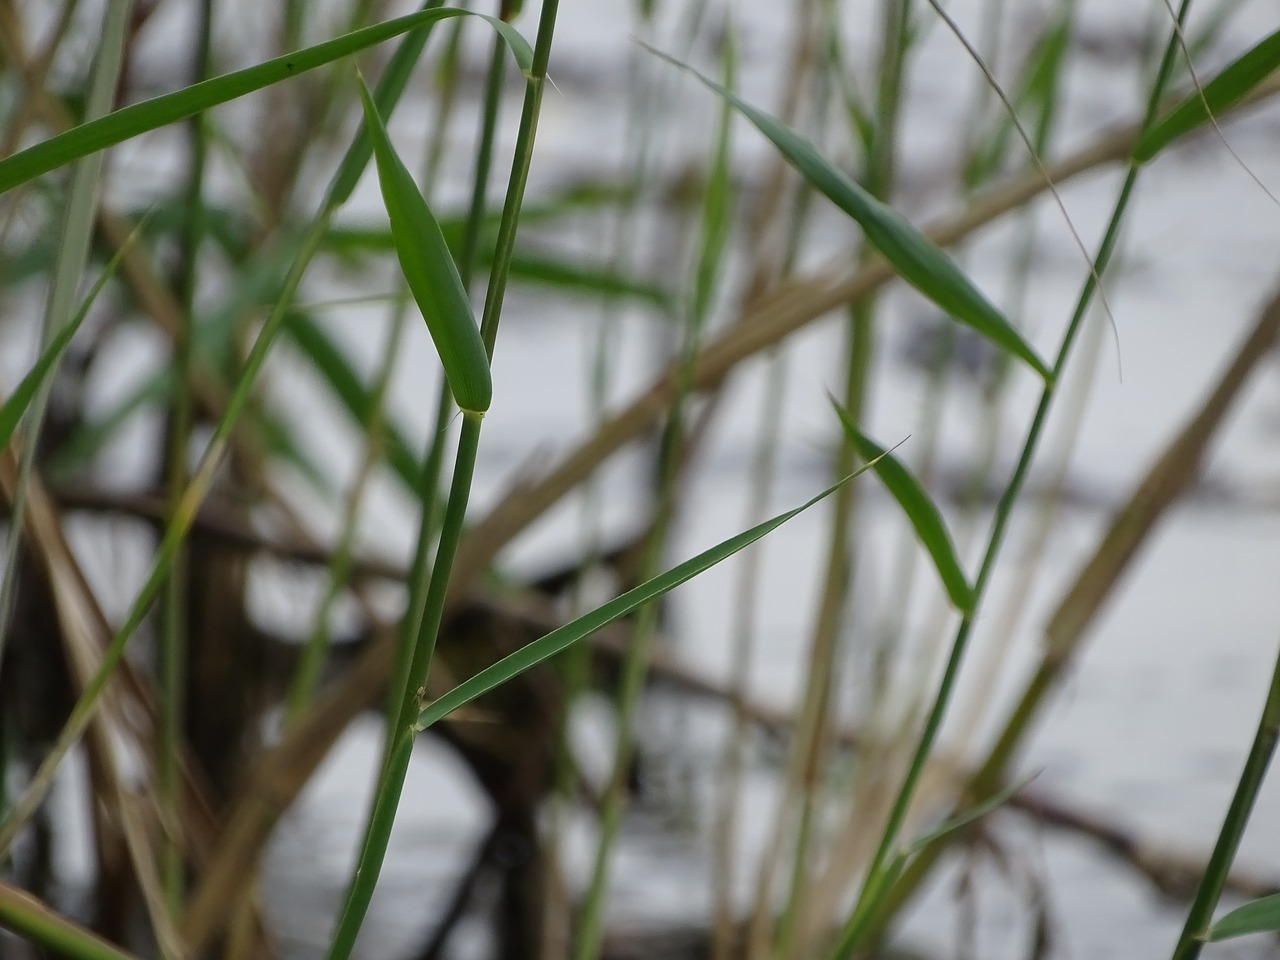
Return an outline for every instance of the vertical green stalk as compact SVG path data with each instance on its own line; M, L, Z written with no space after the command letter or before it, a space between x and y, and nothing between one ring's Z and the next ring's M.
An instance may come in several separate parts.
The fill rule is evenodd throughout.
M856 516L856 492L851 484L836 491L824 583L811 649L811 664L796 751L803 794L792 868L792 880L776 952L782 958L807 949L802 911L808 897L812 840L826 752L828 727L840 655L841 621L852 590L854 559L851 538ZM884 0L881 6L882 30L874 124L864 177L866 188L874 196L887 202L892 196L899 113L908 48L911 5L907 0ZM875 348L875 318L877 302L869 298L852 307L846 331L846 366L842 403L854 423L863 421ZM840 477L849 475L856 467L856 452L847 438L841 437L833 472ZM865 246L861 254L864 260L872 255Z
M637 249L636 238L640 223L640 204L656 174L655 106L663 101L664 77L651 71L651 58L634 48L627 62L626 84L627 96L622 156L628 160L620 179L626 192L616 211L606 243L609 251L606 261L619 270L631 265L626 258ZM593 353L588 372L588 402L593 433L605 421L611 371L610 361L618 336L619 314L616 294L606 294L601 305ZM581 559L570 602L575 616L581 613L583 580L600 558L603 495L599 475L594 470L583 486ZM562 724L555 762L554 781L557 803L551 807L545 845L552 851L560 850L567 811L576 803L576 771L567 722ZM588 644L576 644L561 656L566 714L590 684L592 652ZM560 915L545 918L546 933L542 947L546 955L569 950L573 934L572 906L567 904ZM652 8L636 10L635 34L645 43L653 38ZM546 884L560 883L560 863L552 856L547 858ZM680 29L684 43L692 44L697 31ZM563 942L552 943L552 936L562 937Z
M41 330L41 351L54 339L75 312L77 288L87 263L98 204L98 194L105 155L99 151L75 163L58 240L57 252ZM21 546L28 486L40 443L43 420L56 377L49 376L39 390L29 409L17 489L12 504L10 534L6 542L3 579L0 583L0 656L6 643L14 598L15 578ZM133 0L112 0L105 12L101 38L92 69L92 78L85 109L86 122L109 113L122 69Z
M1172 960L1196 960L1208 936L1211 920L1275 749L1280 730L1280 656L1277 657L1267 697L1255 737L1216 843L1198 887L1183 929L1172 955Z
M700 249L695 263L685 325L678 382L663 433L659 454L657 503L644 546L641 579L646 581L658 572L676 502L677 483L685 451L684 414L702 331L710 309L716 280L722 267L729 219L730 108L726 103L721 110L709 180L702 206ZM594 960L600 953L613 852L626 804L634 737L634 721L648 673L649 657L660 609L657 603L648 603L638 610L624 662L616 708L617 722L612 771L600 814L600 831L591 880L583 907L574 955L577 960ZM731 36L727 32L724 48L724 82L729 88L735 84L736 60Z
M187 566L184 554L175 557L163 597L162 628L158 646L158 668L160 693L157 777L160 808L167 827L162 833L161 880L169 913L176 920L181 910L184 891L184 867L182 853L183 818L180 764L184 707ZM194 308L198 286L200 249L205 228L204 181L208 144L205 116L199 114L189 121L190 164L186 198L179 293L183 309L180 328L175 332L173 366L173 400L168 441L167 513L176 514L187 480L187 460L194 407L190 385L194 336ZM195 39L192 84L204 80L209 72L212 36L212 0L202 0Z
M478 449L482 415L464 410L448 502L426 594L423 617L410 662L407 689L391 724L390 746L379 778L362 847L327 957L331 960L347 960L369 906L385 855L415 741L417 714L425 704L425 685L442 616L453 558L460 540Z
M420 523L410 578L410 595L401 624L396 663L388 690L387 717L393 718L411 686L409 676L413 648L421 629L425 608L428 567L439 521L438 504L448 425L454 410L452 395L447 382L442 377L436 400L434 423L428 438L423 472ZM486 86L483 117L477 149L472 193L462 245L456 262L463 285L469 288L474 277L479 240L483 229L488 183L492 162L505 68L505 54L500 38L495 37ZM391 757L393 745L393 728L388 726L384 761ZM428 184L432 181L439 156L433 155L428 158ZM441 143L447 139L442 131L437 141Z
M937 693L915 749L908 772L896 797L877 850L870 865L856 905L843 932L835 956L846 959L862 943L876 922L880 904L898 874L892 867L898 836L904 823L921 776L940 729L970 637L974 619L981 604L1015 504L1020 493L1045 424L1054 393L1052 384L1059 380L1097 288L1098 278L1103 274L1113 254L1138 174L1139 165L1131 163L1091 270L1084 283L1053 366L1053 377L1044 387L1014 471L998 503L989 542L974 586L975 606L959 623ZM1182 0L1176 25L1166 46L1146 106L1142 128L1148 129L1155 117L1179 49L1179 32L1186 19L1191 0Z
M328 960L347 960L369 906L385 854L417 733L417 717L425 704L426 684L445 605L451 572L461 534L472 482L483 416L464 410L447 505L426 594L421 625L412 650L401 701L396 708L388 738L389 746L376 788L362 847L328 953ZM529 77L481 326L486 352L492 356L532 156L559 0L544 0ZM425 546L419 543L418 554L425 556Z
M388 710L391 717L403 699L413 642L418 635L423 615L429 557L439 517L437 506L448 422L454 409L448 383L442 379L437 398L433 429L428 433L421 487L422 508L418 538L409 580L410 595L401 624L397 666L388 689ZM408 312L408 300L399 303L392 316L392 334L388 339L372 394L371 420L366 426L370 436L369 450L353 491L323 600L289 699L291 715L297 715L308 698L318 675L327 638L327 615L349 571L354 539L355 509L375 458L374 432L382 427L381 409ZM473 192L457 264L464 287L471 283L481 234L505 67L505 43L496 34L493 43L480 137L476 153ZM424 194L429 195L438 175L448 137L453 99L450 95L439 113L424 164ZM462 22L453 23L444 60L456 66ZM389 735L383 759L389 758L394 744Z

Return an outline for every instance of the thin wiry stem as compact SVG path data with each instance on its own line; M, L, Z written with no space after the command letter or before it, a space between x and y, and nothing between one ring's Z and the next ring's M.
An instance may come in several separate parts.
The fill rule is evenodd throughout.
M975 616L985 594L1015 504L1027 475L1052 404L1054 387L1065 368L1102 274L1111 259L1138 175L1139 166L1131 164L1053 365L1053 378L1045 385L1012 476L997 505L990 538L974 585L975 609L962 617L932 706L920 736L907 773L897 795L855 907L843 931L835 956L847 959L863 942L877 915L881 901L896 877L890 863L920 778L939 733L969 642ZM1178 44L1176 30L1167 44L1147 104L1143 128L1154 120L1173 67ZM1192 0L1183 0L1177 22L1184 22Z
M446 509L425 598L421 626L408 659L401 699L389 725L388 746L378 781L362 847L328 953L329 960L347 960L368 909L388 845L416 737L418 715L424 705L426 685L444 611L454 559L461 538L479 444L482 415L464 411ZM492 357L532 155L559 0L549 0L543 5L532 68L527 79L526 93L481 328L487 353ZM419 542L418 554L425 555L425 546Z

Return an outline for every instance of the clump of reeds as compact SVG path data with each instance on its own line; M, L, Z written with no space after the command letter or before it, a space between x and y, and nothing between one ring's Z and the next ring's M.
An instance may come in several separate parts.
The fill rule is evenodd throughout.
M1005 67L1004 4L989 0L975 40L938 5L885 0L870 71L853 65L839 4L797 3L775 105L740 93L744 70L733 5L636 6L624 168L615 181L529 195L560 5L475 11L429 3L401 17L365 1L322 12L293 0L274 12L278 29L240 70L219 68L219 39L232 25L211 0L196 4L182 82L147 99L134 89L155 5L117 0L87 11L71 1L42 12L1 0L4 72L3 253L10 303L43 301L36 357L0 405L0 482L10 507L0 629L0 736L5 752L0 924L37 948L82 958L272 955L256 878L268 838L354 717L380 706L386 739L362 844L327 949L333 960L351 955L376 887L417 737L438 734L457 750L492 804L492 826L421 954L440 957L486 874L502 889L494 937L503 958L626 955L606 930L612 865L644 731L639 708L652 674L719 701L733 720L722 763L725 804L716 837L714 912L693 950L718 957L867 956L946 854L1003 804L1034 806L1013 774L1020 747L1132 558L1192 484L1229 407L1280 331L1280 307L1270 305L1200 410L1125 504L1050 620L1041 661L977 764L938 749L1011 521L1117 247L1136 182L1169 144L1275 92L1280 43L1274 34L1207 78L1185 69L1228 23L1232 4L1192 31L1186 3L1161 20L1141 118L1066 156L1053 141L1077 13L1064 2ZM827 499L831 502L816 608L793 625L808 634L799 708L780 718L751 699L759 555L747 553L732 630L733 678L723 686L690 676L656 645L666 595ZM601 318L590 371L591 429L478 513L469 508L486 414L512 400L491 372L508 286L518 282ZM958 213L921 228L900 210L900 128L922 35L950 30L973 61L975 94L959 161ZM769 365L750 511L741 531L679 563L669 557L712 422L727 403L729 375L759 358ZM835 311L843 316L844 346L829 419L836 446L831 476L802 504L768 516L781 443L786 337ZM1032 245L1030 203L1082 173L1108 164L1125 172L1100 244L1082 258L1080 291L1059 337L1023 324ZM882 291L901 279L941 320L912 456L869 426L887 317ZM1280 725L1280 680L1273 680L1258 735L1174 956L1186 960L1207 940L1280 928L1280 902L1266 896L1212 922ZM932 492L942 420L966 349L981 354L982 461L974 488L997 491L984 538L980 502L954 511ZM784 732L779 810L746 913L735 903L737 792L753 727ZM279 360L300 357L360 439L352 482L339 484L260 384ZM395 264L392 293L373 269L359 296L389 302L388 332L369 375L306 294L317 271ZM74 919L55 867L57 773L78 748L86 759L94 879ZM496 575L502 549L580 487L587 490L581 557L527 583ZM149 536L143 572L121 600L74 546L69 520L125 516ZM648 502L628 543L604 543L597 472L615 452L652 438ZM264 558L308 569L321 588L295 636L275 635L252 610L253 572ZM597 797L578 770L564 730L575 699L592 686L608 690L617 719L610 771ZM864 473L873 473L906 521L877 618L849 618L869 592ZM1019 216L1026 226L1005 306L985 294L954 250L985 224ZM416 513L411 564L374 559L360 531L366 496L377 479L391 479ZM654 315L659 369L648 389L611 409L620 316L636 305ZM115 342L138 326L164 344L163 356L104 413L83 400ZM560 811L586 801L598 807L600 830L585 890L565 891ZM671 183L664 157L675 99L715 117L687 175ZM102 460L143 410L162 414L124 494L100 481ZM608 257L560 255L524 243L520 226L570 230L587 218L608 228ZM907 628L921 560L935 579L939 645L911 647ZM396 377L413 380L428 428L417 438L387 400ZM823 270L805 271L833 210L850 247ZM432 104L421 158L401 145L406 101ZM374 224L344 216L363 176L376 177L382 208ZM433 197L442 172L462 169L466 209L447 215ZM480 92L468 90L464 32L489 41ZM182 156L176 174L132 184L152 147ZM1027 422L1010 471L995 453L1010 410ZM749 171L738 146L748 128L769 144L768 172ZM428 369L404 371L405 339L420 334L434 346ZM652 263L639 252L652 219L675 252ZM613 573L613 596L588 605L585 581L599 568ZM357 637L334 637L334 610L345 601L357 611ZM851 662L873 678L853 705L840 683ZM260 114L246 131L222 109L241 98ZM454 133L465 119L478 135L461 168ZM401 584L399 610L389 617L377 587ZM88 70L65 70L74 49L93 49ZM1023 412L1014 399L1030 383L1039 398ZM322 169L327 186L312 209L311 180ZM930 662L900 679L903 656ZM520 85L518 118L504 94Z

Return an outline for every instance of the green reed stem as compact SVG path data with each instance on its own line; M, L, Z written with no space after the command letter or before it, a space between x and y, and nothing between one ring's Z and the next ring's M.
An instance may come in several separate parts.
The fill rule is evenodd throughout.
M460 540L473 477L483 416L464 410L448 502L426 594L423 618L410 661L406 694L398 706L391 728L386 759L379 777L361 851L327 955L328 960L345 960L350 954L371 901L385 855L416 738L416 719L426 700L425 686L444 609L452 563Z
M387 716L394 718L410 687L410 670L414 646L421 630L425 610L428 566L440 516L437 508L449 422L455 409L448 383L442 377L436 398L434 424L428 436L422 479L422 510L417 543L409 581L410 594L400 631L396 665L388 691ZM505 70L505 56L501 40L495 36L484 101L484 112L476 154L472 194L462 244L456 263L464 286L469 288L474 278L479 240L482 233L487 201L487 186L491 169ZM440 155L432 149L428 158L428 183L433 182ZM389 760L393 749L393 729L389 726L384 760ZM447 139L441 130L437 144Z
M864 942L880 912L880 905L896 878L897 871L889 870L899 836L928 758L937 739L969 641L974 619L983 600L1012 512L1023 486L1052 404L1055 383L1062 374L1097 287L1098 278L1103 274L1112 256L1139 171L1137 164L1130 165L1090 273L1086 278L1052 368L1054 376L1044 387L1014 471L997 505L992 531L975 584L975 610L963 616L959 623L939 686L903 783L899 789L855 907L841 935L835 956L843 960ZM1184 22L1192 0L1183 0L1178 15L1178 28L1171 33L1150 92L1142 126L1148 128L1155 117L1179 49L1178 31Z
M1172 955L1172 960L1196 960L1207 938L1212 918L1275 749L1280 730L1280 656L1278 656L1260 721L1251 748L1223 823L1219 836L1199 884L1184 926Z
M41 330L40 350L44 350L75 313L79 284L87 262L93 234L104 155L98 152L77 162L72 173ZM39 449L44 418L56 377L48 376L29 407L16 491L11 506L11 525L5 548L3 579L0 583L0 655L3 651L8 636L30 479ZM86 121L109 114L123 64L133 0L116 0L107 6L104 16L101 40L94 60L85 111ZM0 843L0 860L5 846Z
M185 884L182 848L183 813L180 765L181 761L185 671L187 570L184 556L178 556L170 572L163 601L162 628L158 644L159 724L157 775L160 808L167 823L162 835L161 878L170 915L176 919L181 910ZM193 398L189 386L193 361L194 307L198 284L200 250L205 230L204 179L209 140L204 115L196 115L189 123L190 169L185 206L185 219L182 241L183 256L179 286L182 307L181 324L174 336L173 378L174 388L168 443L167 488L168 514L176 514L187 479L187 461L193 417ZM206 79L210 70L212 34L212 0L201 0L191 83Z
M335 552L324 597L290 696L290 713L296 716L308 698L318 675L327 638L327 615L349 572L354 542L355 512L377 454L374 431L383 424L382 408L410 303L403 299L393 312L391 330L371 397L370 421L366 426L370 441L361 472L348 503L341 540ZM409 580L410 594L401 626L396 668L388 692L388 715L393 717L405 695L412 649L421 627L425 604L430 546L434 542L439 516L437 507L448 423L454 409L448 384L442 379L438 390L433 428L428 434L421 485L421 509L419 533ZM505 69L505 44L499 36L494 37L479 142L476 153L474 187L457 264L464 285L471 284L482 227ZM429 196L436 181L447 143L454 99L451 93L442 104L424 161L423 192ZM444 59L456 69L462 22L452 24ZM389 726L384 761L391 756L393 744Z
M662 435L658 464L657 501L644 546L640 579L645 581L658 573L676 505L678 481L685 452L684 416L701 335L710 309L712 291L723 264L729 218L730 113L727 104L721 111L711 165L711 174L702 203L699 248L691 279L677 386ZM648 603L638 610L623 666L616 708L617 723L611 775L600 812L600 830L591 880L583 906L574 955L577 960L594 960L600 953L612 860L628 794L628 781L635 737L635 717L647 679L650 655L661 609L659 603ZM726 37L723 53L725 85L735 84L736 63L732 38ZM698 33L704 9L693 8L682 34L692 40Z
M800 940L812 861L811 846L827 748L832 703L843 644L841 622L853 589L855 563L852 540L858 509L857 494L852 484L835 492L823 590L815 624L802 724L797 745L802 801L793 858L792 879L775 955L784 958L808 950L808 944ZM872 195L887 202L892 196L903 79L909 51L911 4L905 0L885 0L881 5L882 28L873 134L866 160L865 187ZM863 421L876 347L877 299L870 297L851 308L848 319L845 376L842 403L854 423ZM856 451L843 434L836 454L835 475L846 476L855 468ZM871 257L871 250L865 245L859 254L864 261Z
M347 960L367 912L385 856L416 737L418 716L425 705L427 681L445 607L453 564L461 537L473 477L483 416L464 410L447 505L424 602L422 621L411 652L401 649L401 668L407 659L400 703L396 705L388 735L388 746L378 780L361 850L327 956L329 960ZM481 327L487 352L492 356L532 156L559 0L546 0L543 6L524 102ZM426 546L420 541L415 559L426 565Z

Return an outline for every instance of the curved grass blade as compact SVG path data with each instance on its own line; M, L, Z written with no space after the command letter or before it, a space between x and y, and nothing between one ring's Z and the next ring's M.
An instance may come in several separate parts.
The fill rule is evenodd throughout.
M438 8L405 16L351 32L329 41L117 110L99 119L82 124L0 161L0 194L70 162L155 129L188 118L203 111L348 56L432 22L458 16L478 16L492 24L510 48L521 69L527 73L532 67L532 49L517 30L496 18L453 8Z
M877 912L885 897L902 874L911 858L942 838L973 823L1003 804L1026 785L1033 777L1028 778L1001 791L985 801L945 821L912 842L908 847L891 858L867 881L867 892L850 921L845 937L859 940L869 921Z
M806 180L858 223L868 241L879 250L900 276L952 317L982 334L1002 349L1022 359L1050 384L1054 375L1021 335L969 280L951 259L892 208L879 201L827 160L810 141L765 112L755 108L719 84L690 67L649 47L651 52L692 75L743 113L780 151L788 161Z
M881 480L900 505L914 529L918 538L929 554L952 603L961 612L971 612L974 605L974 592L960 564L948 531L934 503L912 475L898 460L859 431L835 399L830 400L850 441L863 458L873 463Z
M34 943L72 960L137 960L134 956L119 949L87 930L73 923L31 895L7 883L0 882L0 925Z
M15 390L0 406L0 450L5 448L22 417L34 399L41 386L60 358L107 282L111 279L143 230L142 222L131 233L106 265L75 313L50 342Z
M913 840L902 856L909 857L919 852L936 841L979 820L1002 806L1023 789L1035 778L1034 774L1022 779L987 798L987 799L947 819L934 828Z
M50 453L44 468L47 477L65 476L85 469L107 444L113 440L125 422L144 408L165 402L171 397L173 378L168 366L161 368L135 387L122 399L104 413L97 413L93 419L85 419Z
M424 730L454 711L561 652L646 603L663 595L748 546L827 497L849 481L874 465L869 463L820 493L802 505L772 518L739 534L651 579L590 612L528 644L465 681L422 709L416 725L419 730Z
M492 383L488 356L465 289L440 227L407 168L396 153L367 87L362 80L358 82L368 130L373 146L382 193L403 274L423 316L442 363L453 396L461 410L484 413L492 401Z
M1132 154L1135 162L1146 163L1172 142L1208 122L1211 116L1226 112L1246 97L1280 66L1280 30L1271 34L1226 67L1215 77L1185 99L1140 139Z
M366 386L345 354L324 329L305 313L294 311L287 316L284 332L310 361L357 427L368 422L374 400L372 391ZM423 467L398 424L388 416L383 426L382 453L388 465L410 495L421 498Z
M1245 904L1223 916L1210 927L1208 938L1211 943L1249 934L1280 931L1280 894L1274 894Z

